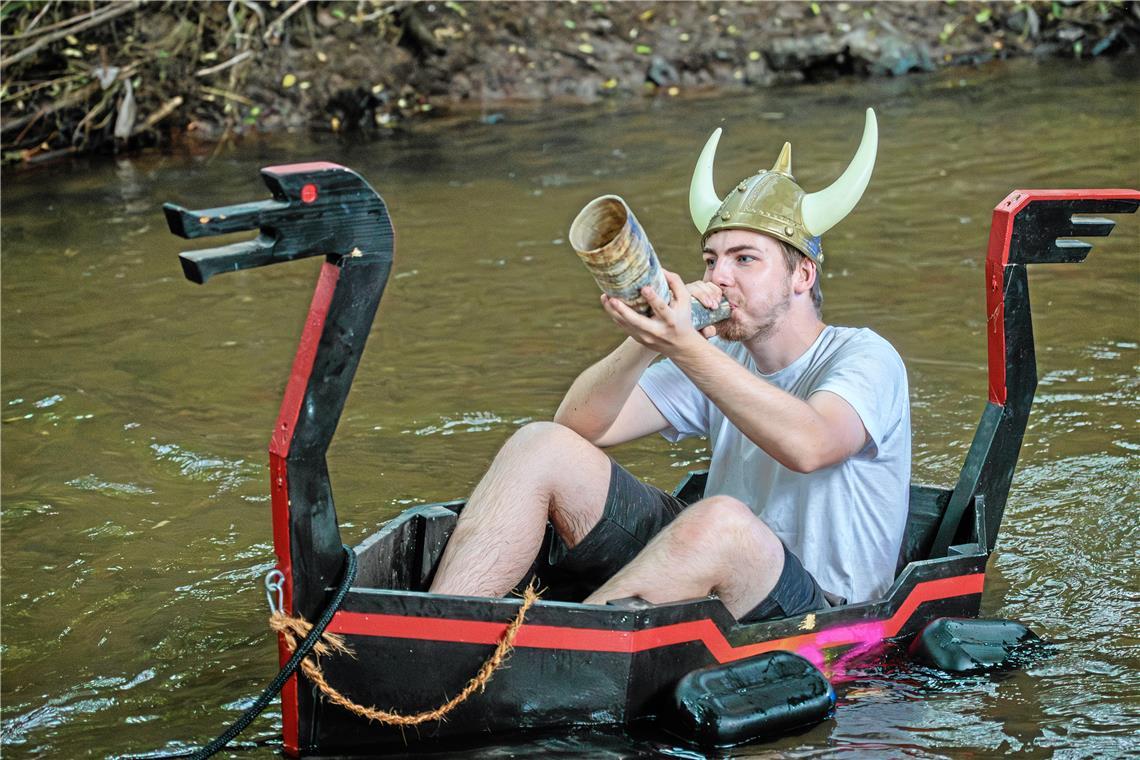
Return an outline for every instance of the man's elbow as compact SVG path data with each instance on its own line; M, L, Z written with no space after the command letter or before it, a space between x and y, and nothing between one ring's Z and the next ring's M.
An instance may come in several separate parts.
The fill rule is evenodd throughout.
M560 408L555 414L552 421L569 429L594 445L600 445L599 442L607 430L596 425L592 425L586 420L582 419L580 415L573 415Z
M795 452L790 452L781 463L787 469L800 474L807 474L818 471L842 462L846 458L831 450L807 449Z
M806 456L798 456L788 458L782 463L784 467L793 472L800 474L809 474L821 468L821 465L813 458Z

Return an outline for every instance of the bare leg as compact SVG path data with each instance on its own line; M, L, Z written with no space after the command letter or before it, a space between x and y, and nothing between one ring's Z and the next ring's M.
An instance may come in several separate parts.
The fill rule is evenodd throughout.
M739 618L763 601L775 586L784 565L783 546L773 532L742 503L734 498L719 496L703 500L689 507L655 537L636 558L587 598L584 603L601 604L614 599L639 596L654 604L675 601L716 593L735 617Z
M472 494L444 551L431 589L432 593L502 597L522 579L534 560L541 545L548 518L570 548L577 544L600 520L608 490L611 461L601 450L564 426L547 422L528 424L507 441Z

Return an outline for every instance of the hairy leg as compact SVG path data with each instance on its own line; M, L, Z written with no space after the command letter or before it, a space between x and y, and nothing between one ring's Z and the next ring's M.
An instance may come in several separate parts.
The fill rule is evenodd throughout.
M534 560L541 545L548 518L569 547L576 545L600 520L608 490L611 463L608 457L598 448L564 426L547 422L527 424L506 442L472 494L445 549L431 588L432 593L502 597L522 579Z
M585 603L602 604L610 600L638 596L655 604L717 594L735 617L740 618L767 597L776 584L784 565L783 546L773 532L742 503L730 497L711 497L690 506L656 536L635 559L586 599Z

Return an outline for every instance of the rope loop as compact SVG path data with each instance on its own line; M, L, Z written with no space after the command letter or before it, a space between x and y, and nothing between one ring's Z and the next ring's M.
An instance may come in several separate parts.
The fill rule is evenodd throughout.
M508 626L493 652L458 694L436 708L408 715L358 704L329 684L319 666L319 657L339 654L355 657L342 636L325 632L308 656L300 662L303 673L333 703L362 718L390 725L411 726L430 721L440 721L456 707L477 691L482 692L493 675L504 663L511 651L528 611L539 598L539 594L531 583L524 591L522 604L515 618ZM288 616L279 611L272 614L268 622L272 629L282 635L290 652L294 652L298 641L307 635L312 626L302 618Z

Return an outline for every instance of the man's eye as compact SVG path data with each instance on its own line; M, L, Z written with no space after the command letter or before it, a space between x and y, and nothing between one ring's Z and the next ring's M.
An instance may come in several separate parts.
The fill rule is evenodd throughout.
M711 259L705 259L704 263L705 263L706 268L710 269L714 267L715 261Z
M755 260L755 256L745 255L741 255L737 257L738 263L743 263L745 264L750 263Z

